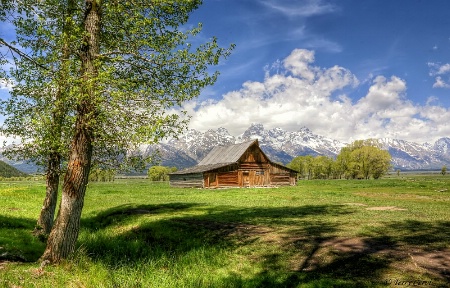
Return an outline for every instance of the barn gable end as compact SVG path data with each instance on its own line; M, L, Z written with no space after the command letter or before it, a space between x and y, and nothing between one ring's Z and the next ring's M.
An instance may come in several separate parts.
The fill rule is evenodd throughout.
M292 185L296 185L297 172L282 165L271 162L261 149L260 150L258 139L246 142L227 146L220 146L214 147L208 155L195 166L170 174L170 185L174 187L189 187L210 188L233 187L258 187L269 186Z

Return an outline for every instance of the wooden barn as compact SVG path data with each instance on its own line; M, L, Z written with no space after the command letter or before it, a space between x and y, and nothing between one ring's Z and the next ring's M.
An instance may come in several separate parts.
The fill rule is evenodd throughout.
M258 140L253 140L247 142L226 146L218 146L212 149L210 153L196 166L175 172L170 174L170 185L174 187L222 188L225 187L258 187L271 186L292 185L296 185L297 172L282 165L272 162L259 147Z

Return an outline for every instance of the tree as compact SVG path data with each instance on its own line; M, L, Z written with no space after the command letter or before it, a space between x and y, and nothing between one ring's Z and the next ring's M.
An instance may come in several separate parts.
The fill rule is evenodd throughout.
M307 179L312 179L313 175L313 165L314 157L310 155L305 155L307 156L298 156L294 158L291 162L287 164L287 168L288 167L299 172L300 176L303 177L307 176Z
M301 177L307 177L307 179L326 179L330 178L334 171L333 172L335 166L334 161L332 158L325 156L318 156L314 157L310 155L306 156L298 156L294 158L291 162L287 164L287 168L288 167L297 171L298 171Z
M359 178L368 179L371 177L378 179L388 171L390 167L391 156L388 151L382 150L376 140L370 139L366 140L358 140L343 148L337 158L345 172L347 178L352 178L354 179Z
M98 182L96 181L107 182L114 181L115 179L116 173L114 169L103 168L94 166L95 167L91 167L89 177L89 182Z
M447 171L447 167L444 165L441 170L441 174L444 176L445 176Z
M343 175L345 179L353 178L354 177L350 177L350 167L352 167L351 158L351 148L349 147L343 147L340 152L337 156L336 161L336 166L337 172L340 179Z
M175 135L185 128L187 123L178 113L168 113L169 109L181 106L183 102L198 96L203 87L214 84L218 74L209 72L209 67L218 64L219 60L228 55L232 48L220 48L215 38L201 45L193 45L188 41L201 31L201 25L188 31L183 25L187 22L189 14L200 5L202 1L181 0L175 1L115 1L86 0L84 7L81 1L75 1L73 16L74 24L66 32L76 49L70 52L70 72L63 75L71 80L63 82L68 92L64 99L70 100L65 114L70 124L61 126L68 129L65 139L70 139L67 167L62 187L62 195L60 208L47 242L47 246L41 259L56 263L65 258L74 250L80 224L80 218L91 166L95 160L106 162L127 159L136 160L127 153L142 143L156 143L162 138ZM49 12L61 11L64 1L38 1L36 11L44 13L42 18L49 22L64 18L65 14ZM25 95L22 101L33 107L39 106ZM42 26L42 34L51 39L51 34ZM50 91L58 86L52 86L46 91Z
M291 162L286 165L287 167L297 171L300 177L304 177L305 171L305 166L303 160L303 156L297 156L291 160Z
M329 179L332 173L333 165L333 159L329 157L321 155L321 156L314 157L312 162L313 172L313 179Z
M388 172L391 167L391 156L388 151L373 147L372 150L373 150L373 154L370 163L369 161L370 169L370 173L374 179L378 179L380 178Z
M177 168L175 167L155 166L153 166L149 168L148 173L148 178L152 181L168 181L169 179L169 174L177 171Z

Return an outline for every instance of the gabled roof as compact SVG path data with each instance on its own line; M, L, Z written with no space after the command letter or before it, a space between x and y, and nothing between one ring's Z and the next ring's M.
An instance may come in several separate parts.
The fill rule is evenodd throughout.
M178 171L169 174L172 175L176 175L191 174L200 173L216 169L224 167L236 163L216 163L218 164L198 165L188 168Z
M207 156L198 163L198 166L214 164L225 163L233 163L237 162L240 158L250 146L257 142L259 140L253 140L241 143L227 146L217 146L212 149Z
M178 175L187 174L200 173L224 167L233 164L237 163L240 158L250 146L257 142L259 140L253 140L245 142L226 146L217 146L212 149L207 155L204 159L203 159L195 166L178 171L170 174Z
M258 145L258 139L245 142L226 146L217 146L212 149L207 155L207 156L203 159L195 166L178 171L170 174L176 175L189 174L200 173L220 168L234 164L238 162L241 157L247 150L250 147L254 144ZM269 162L273 164L287 169L291 171L298 172L294 170L279 164L275 163L269 160ZM261 153L268 159L268 158L261 149Z

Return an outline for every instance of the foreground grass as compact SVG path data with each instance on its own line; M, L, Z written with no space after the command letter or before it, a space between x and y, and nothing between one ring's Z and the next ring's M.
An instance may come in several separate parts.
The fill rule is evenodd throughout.
M37 261L46 246L31 235L45 192L43 182L23 182L0 184L0 286L11 287L363 287L408 286L446 287L449 280L450 198L450 178L446 176L409 176L375 181L302 181L295 187L252 189L207 190L170 188L167 184L153 184L145 180L122 180L111 183L91 183L88 189L82 219L78 248L73 258L57 266L47 266L42 269Z

